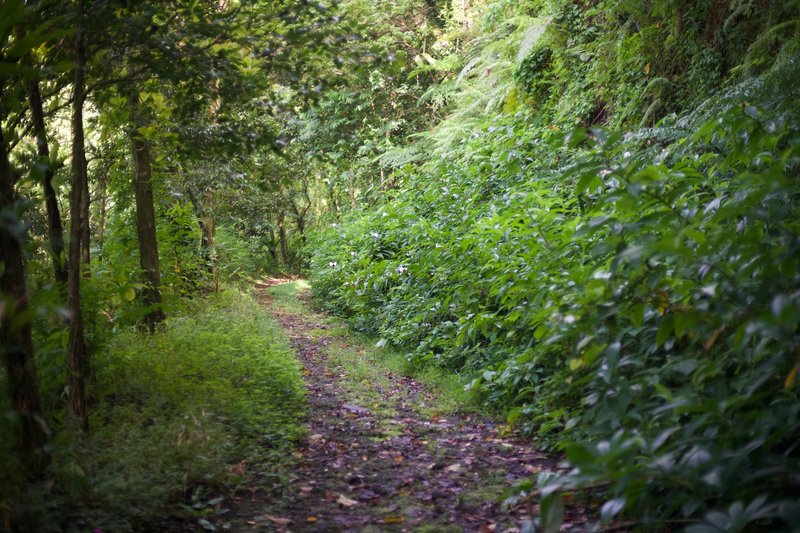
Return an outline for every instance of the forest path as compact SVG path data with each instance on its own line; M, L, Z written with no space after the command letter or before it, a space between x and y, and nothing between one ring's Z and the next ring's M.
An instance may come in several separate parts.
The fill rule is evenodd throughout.
M256 285L257 297L285 330L304 369L309 405L307 436L295 452L286 495L280 502L255 489L234 504L234 530L285 531L524 531L529 513L523 506L504 508L500 502L504 492L518 481L530 478L543 468L553 468L553 461L498 425L473 414L435 414L433 392L414 379L379 369L368 357L369 348L355 340L329 318L310 311L306 305L307 285L300 281L273 280ZM342 360L341 353L349 354L349 363Z

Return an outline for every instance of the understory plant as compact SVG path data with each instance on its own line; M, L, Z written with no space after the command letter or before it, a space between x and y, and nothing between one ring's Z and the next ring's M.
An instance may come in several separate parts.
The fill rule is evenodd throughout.
M691 112L664 120L658 127L622 134L602 129L529 127L524 114L495 118L451 157L407 170L407 186L377 206L327 230L313 244L312 287L321 304L348 317L353 325L407 351L410 360L446 367L470 377L470 387L545 444L564 450L572 468L567 473L542 475L535 493L540 499L538 523L547 531L557 531L564 512L562 494L578 492L597 502L599 525L613 521L646 531L674 523L694 531L791 530L800 524L798 445L800 414L796 382L800 349L800 218L797 173L800 162L800 117L791 104L799 96L789 81L797 75L797 64L789 59L762 75L717 94Z
M181 528L212 527L207 520L231 494L231 489L257 472L265 479L279 478L278 467L302 430L298 423L305 411L305 398L299 368L283 334L252 298L236 291L226 291L185 303L155 335L130 329L120 331L93 357L92 412L87 435L68 421L57 397L46 399L55 432L51 446L52 462L44 483L30 486L21 494L13 490L20 473L13 464L4 464L0 474L0 519L22 530L51 531L76 530L128 531ZM61 394L50 382L62 376L44 374L43 392ZM5 454L11 445L7 440L8 419L4 419L0 442Z

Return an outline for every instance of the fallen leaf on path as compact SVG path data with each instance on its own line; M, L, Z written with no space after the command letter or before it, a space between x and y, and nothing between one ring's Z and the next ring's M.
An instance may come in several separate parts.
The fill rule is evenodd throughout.
M313 488L312 486L305 485L307 486L303 486L299 487L300 491L306 493L312 492Z
M453 473L460 472L462 468L460 464L456 463L445 468L446 473L447 472L451 472Z
M345 404L342 407L343 410L351 412L360 414L364 414L369 413L369 410L361 406Z
M323 435L319 434L310 435L308 439L311 441L316 441L321 440L323 439Z
M310 523L317 522L318 518L314 516L310 516L308 517L307 517L306 521Z
M267 520L277 525L278 525L284 526L289 524L293 521L291 519L287 518L278 517L270 515L266 515Z
M340 505L347 507L351 507L357 505L358 502L347 497L343 495L339 495L337 502Z
M383 523L388 524L398 524L403 523L405 519L404 518L403 516L388 516L383 518Z

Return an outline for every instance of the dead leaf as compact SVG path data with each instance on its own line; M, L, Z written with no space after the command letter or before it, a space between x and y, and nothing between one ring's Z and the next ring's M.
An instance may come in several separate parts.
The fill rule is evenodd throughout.
M524 465L523 468L525 471L531 474L537 474L541 472L541 467L530 465Z
M317 522L318 518L314 516L310 516L308 517L307 517L306 521L310 523Z
M339 495L338 499L336 500L338 504L347 507L351 507L357 505L358 502L347 497L343 495Z
M795 365L791 370L787 376L784 383L784 389L787 390L791 389L795 382L798 375L798 368L800 365Z
M313 489L313 487L311 486L306 485L304 486L299 487L300 491L304 493L310 493Z
M321 440L323 439L323 435L319 434L310 435L308 439L311 441L316 441Z
M383 518L383 523L388 524L398 524L403 523L405 519L404 518L403 516L388 516Z
M291 523L292 521L291 519L287 518L278 517L270 515L266 515L267 520L268 520L273 523L278 525L285 526Z
M462 468L460 463L456 463L445 468L445 471L448 472L455 473L460 472Z
M349 412L360 414L365 414L369 413L369 410L360 406L346 404L342 406L342 409Z

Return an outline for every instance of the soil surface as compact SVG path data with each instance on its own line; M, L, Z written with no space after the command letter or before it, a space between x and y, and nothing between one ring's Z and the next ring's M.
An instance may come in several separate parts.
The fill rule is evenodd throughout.
M283 531L530 531L531 504L522 503L515 506L502 505L504 493L518 481L534 477L540 470L557 468L554 460L534 450L531 445L503 426L469 413L444 416L426 415L419 406L427 404L431 393L419 382L404 376L389 374L378 390L381 401L367 406L354 403L348 389L346 370L333 365L325 352L342 338L326 334L331 328L316 315L297 313L275 305L267 290L275 281L256 284L257 296L286 331L303 368L309 401L307 437L294 454L295 459L286 496L276 501L258 489L244 490L232 507L236 519L227 527L232 530ZM568 511L563 529L579 528L585 519Z

